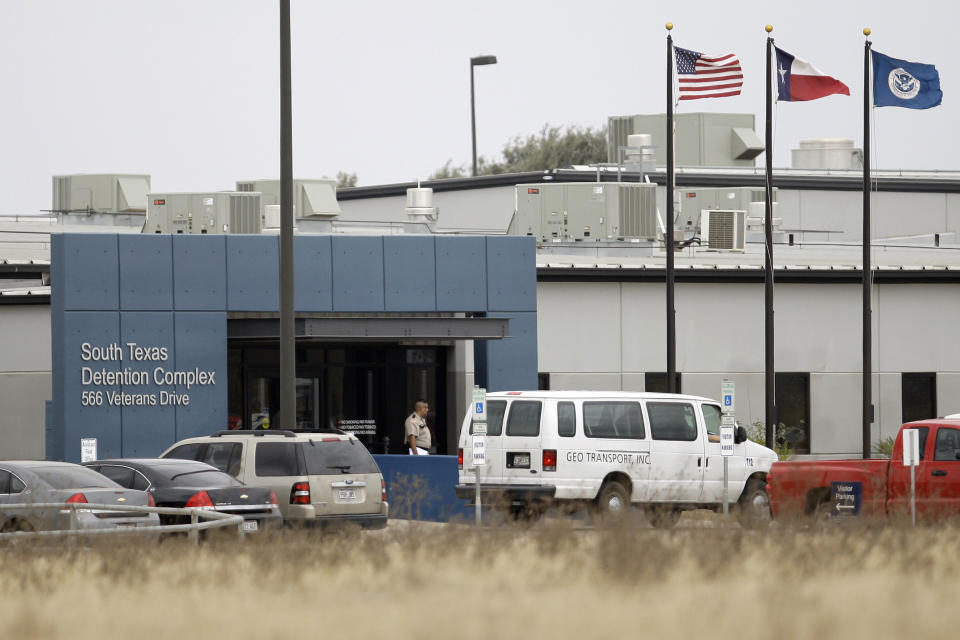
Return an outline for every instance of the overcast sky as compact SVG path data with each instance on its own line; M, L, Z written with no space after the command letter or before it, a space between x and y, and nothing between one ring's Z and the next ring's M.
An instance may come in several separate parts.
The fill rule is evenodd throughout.
M608 116L665 111L665 21L673 21L675 44L707 53L737 53L746 73L740 97L684 102L677 110L756 113L758 132L763 133L765 24L772 23L777 45L847 83L852 95L775 106L774 166L789 166L790 152L805 137L847 137L862 145L862 28L870 25L875 49L889 55L938 65L945 98L942 106L926 111L889 108L875 110L874 166L879 168L960 169L955 153L960 107L960 65L955 54L958 9L953 1L761 2L516 1L488 0L468 4L450 0L342 2L292 0L294 174L300 179L334 175L340 170L358 174L361 186L423 179L449 159L458 165L470 163L469 57L496 54L499 64L476 69L478 154L496 157L507 139L536 132L545 124L603 127ZM0 0L0 213L30 213L51 207L51 175L69 173L149 173L154 191L213 191L233 188L237 179L279 177L279 2L267 0Z

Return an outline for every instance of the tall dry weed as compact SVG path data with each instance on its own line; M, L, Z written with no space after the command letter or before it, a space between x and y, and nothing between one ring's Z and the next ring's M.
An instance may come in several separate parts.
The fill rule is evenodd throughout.
M577 528L569 519L550 518L529 529L397 523L381 533L347 529L330 533L287 531L237 541L228 537L195 547L181 539L154 546L129 541L90 545L17 544L0 548L0 638L154 638L221 637L235 639L337 636L347 638L586 638L691 637L700 634L713 638L916 637L954 637L953 611L960 555L955 552L960 528L951 524L916 528L865 521L815 528L780 528L758 533L725 526L703 527L685 517L678 530L664 531L621 525L598 529Z

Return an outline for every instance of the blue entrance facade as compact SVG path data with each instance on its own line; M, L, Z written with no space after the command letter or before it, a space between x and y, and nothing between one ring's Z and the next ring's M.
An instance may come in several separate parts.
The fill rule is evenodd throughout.
M81 439L97 438L97 456L155 456L178 439L211 433L228 427L228 313L277 313L279 308L279 243L278 236L81 234L54 234L51 249L51 298L53 397L48 413L46 458L79 461ZM295 307L298 314L375 314L462 313L509 319L510 338L475 342L476 381L491 390L537 388L537 369L535 244L533 238L470 236L310 236L295 237Z

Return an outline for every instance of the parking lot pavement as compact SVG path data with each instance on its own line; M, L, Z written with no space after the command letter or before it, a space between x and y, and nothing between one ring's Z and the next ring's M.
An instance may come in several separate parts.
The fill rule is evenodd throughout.
M674 529L714 529L741 528L732 513L727 519L723 515L706 510L685 511ZM562 522L568 523L572 530L591 530L596 528L588 511L579 511L568 515L552 509L545 513L539 521L530 525L533 528L552 525ZM395 532L403 531L413 527L421 527L427 530L439 530L451 526L474 526L473 518L453 523L444 523L390 518L387 528L379 531L370 531L375 534L386 531ZM504 512L485 510L482 516L482 527L489 528L512 527L518 525L508 520ZM629 518L629 525L645 529L653 528L647 521L641 509L632 509Z

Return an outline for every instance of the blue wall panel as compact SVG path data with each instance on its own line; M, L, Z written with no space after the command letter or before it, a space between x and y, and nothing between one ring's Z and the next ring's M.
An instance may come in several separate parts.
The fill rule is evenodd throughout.
M121 310L161 310L170 311L173 307L173 273L171 236L167 235L143 234L144 235L124 234L119 236L119 270L120 304Z
M114 234L63 234L69 236L61 257L64 263L64 272L69 274L69 279L63 283L65 310L115 310L119 308L118 247L118 235Z
M225 311L227 295L226 278L226 241L223 235L173 235L174 309L178 311Z
M474 311L481 312L487 310L487 284L486 249L487 239L483 237L449 237L439 236L435 239L436 253L437 311Z
M124 355L123 367L138 372L145 372L148 376L148 383L124 385L121 392L130 396L130 404L122 406L123 457L156 457L175 440L175 412L163 404L165 397L159 392L167 387L154 385L153 371L157 368L172 369L174 361L174 315L172 311L160 312L120 312L120 332ZM152 360L131 358L129 343L134 343L139 347L154 347L166 349L167 360ZM138 405L135 400L139 397L154 401L154 405Z
M188 389L185 385L177 385L176 393L189 395L189 405L176 407L176 440L202 435L206 435L228 427L227 402L227 332L226 313L201 313L177 312L174 318L175 340L176 348L174 361L177 369L192 371L196 369L215 372L214 385L195 385Z
M94 383L92 376L104 370L113 372L121 370L121 361L117 359L105 360L84 360L82 344L87 343L92 347L103 348L109 357L111 346L120 347L119 312L111 311L100 312L66 311L64 315L64 337L63 352L65 377L62 400L65 419L63 424L64 450L61 456L51 456L73 462L80 462L80 438L97 438L99 457L118 456L122 455L121 412L109 404L108 394L120 391L119 385ZM83 384L83 367L90 369L90 384ZM83 403L83 392L87 392L89 400L87 407Z
M436 310L436 273L434 236L387 236L383 238L385 306L385 311L408 311L427 312Z
M333 303L335 311L371 312L384 310L383 238L379 237L334 236L332 240L333 262Z
M488 307L488 311L536 311L536 248L535 239L531 237L489 237L487 241Z
M231 311L279 311L279 237L270 235L266 236L254 235L227 235L226 240L227 254L227 309Z
M299 312L328 312L333 310L333 303L331 238L327 236L294 236L295 310Z
M467 502L457 499L454 488L458 481L457 457L452 456L373 455L380 468L387 486L387 500L390 506L389 518L436 521L462 520L473 515L473 507L467 508Z
M488 391L525 390L536 390L538 386L537 371L537 317L535 311L521 313L488 313L487 317L510 319L510 338L499 340L491 340L477 343L485 351L486 373L485 385Z

